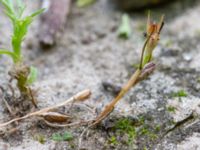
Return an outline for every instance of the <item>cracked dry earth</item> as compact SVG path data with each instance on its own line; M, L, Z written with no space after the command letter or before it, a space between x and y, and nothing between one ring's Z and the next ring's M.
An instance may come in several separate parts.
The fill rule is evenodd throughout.
M164 29L161 35L161 40L159 45L155 50L154 60L157 64L157 68L153 74L146 80L141 82L135 87L123 98L109 118L96 128L88 129L86 134L82 138L81 145L80 140L81 134L86 127L80 126L81 127L62 128L60 129L49 127L42 122L35 118L30 119L20 122L17 127L17 132L4 134L0 139L0 150L68 150L72 149L97 150L105 149L142 150L200 150L200 123L199 119L200 111L200 42L200 25L199 20L200 4L197 0L192 3L187 1L178 1L152 10L156 17L164 13L166 17L166 21ZM33 88L38 90L37 95L39 108L43 108L49 106L54 105L65 100L74 94L80 91L88 88L92 90L92 97L84 103L99 110L113 98L112 94L104 90L102 86L102 81L109 80L116 84L121 85L127 81L134 70L134 66L138 63L143 43L142 33L146 22L146 16L144 12L134 12L130 14L131 18L132 35L130 39L126 40L122 40L117 37L117 30L122 12L116 10L105 0L100 0L93 5L82 9L73 5L72 10L62 36L55 47L46 51L39 47L37 39L37 35L39 31L39 19L33 24L23 46L25 50L24 52L26 63L35 65L39 70L39 77ZM1 11L0 16L0 34L2 38L0 40L0 47L8 47L11 27L8 21ZM7 72L11 66L11 62L7 57L3 56L0 60L0 84L5 86L8 80ZM53 133L61 133L65 131L71 132L74 138L70 141L54 142L51 137ZM129 137L130 133L122 129L116 129L115 125L124 119L131 123L131 132L134 128L134 136ZM77 107L71 112L74 117L82 117L90 120L94 115L88 114ZM0 121L4 122L10 119L1 101L0 110ZM39 7L39 2L33 2L29 0L27 5L30 11ZM43 135L46 141L43 145L35 139L35 135ZM185 97L175 96L173 94L181 90L187 93ZM67 107L61 111L67 112Z

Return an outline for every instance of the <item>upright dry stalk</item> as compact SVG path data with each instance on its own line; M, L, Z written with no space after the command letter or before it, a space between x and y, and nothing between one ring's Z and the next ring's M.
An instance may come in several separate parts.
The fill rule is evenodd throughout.
M96 119L94 123L92 123L92 127L93 126L99 123L111 113L115 106L128 91L140 81L144 79L152 73L155 68L155 64L154 64L151 62L152 58L152 54L154 49L158 43L160 37L160 33L164 24L163 19L164 21L164 16L162 16L159 23L158 24L154 23L151 22L150 17L150 12L148 15L147 23L146 40L143 47L141 56L140 65L139 67L131 77L129 81L124 85L118 95L107 105L106 105L104 109Z

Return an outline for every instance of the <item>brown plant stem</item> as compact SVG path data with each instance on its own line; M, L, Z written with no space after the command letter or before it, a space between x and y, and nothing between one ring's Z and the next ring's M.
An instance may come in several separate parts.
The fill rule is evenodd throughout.
M73 96L67 100L63 102L56 105L41 109L41 110L36 111L32 113L30 113L22 117L16 118L4 123L0 124L0 129L16 121L24 120L25 119L35 116L41 116L43 113L51 111L58 108L66 105L73 102L79 102L83 101L88 98L90 97L91 93L91 91L87 89L87 90L82 91Z
M96 119L94 123L91 125L93 126L99 123L100 122L110 114L119 100L134 86L138 83L138 80L141 73L141 69L137 69L130 79L122 88L120 92L109 104L105 106L105 108L101 113Z
M151 37L152 33L151 32L150 36L148 36L143 46L142 51L140 63L140 66L139 67L131 77L127 83L121 88L121 90L117 96L107 105L106 105L104 109L96 119L94 123L93 122L91 126L93 126L99 123L110 114L113 110L118 101L134 86L140 81L143 80L140 77L140 76L142 72L143 66L144 68L143 64L144 54L147 44L149 41Z

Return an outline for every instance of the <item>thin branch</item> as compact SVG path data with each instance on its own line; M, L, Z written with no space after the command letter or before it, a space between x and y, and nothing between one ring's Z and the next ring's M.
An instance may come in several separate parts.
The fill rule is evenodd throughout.
M91 91L87 89L88 90L85 90L81 92L78 93L67 100L54 106L48 107L32 113L30 113L22 117L16 118L4 123L0 124L0 129L16 121L24 120L25 119L35 116L41 116L43 113L51 111L58 108L66 105L73 102L79 102L84 100L90 97L91 93Z
M93 119L89 120L85 120L71 123L67 124L58 124L49 122L45 120L44 120L47 125L51 127L57 128L72 127L73 125L73 127L81 125L87 125L95 120Z
M99 123L100 122L110 114L114 108L117 102L129 91L132 87L136 85L136 84L141 73L141 71L139 68L132 76L128 82L123 86L119 94L107 105L106 105L104 109L99 116L98 115L95 121L91 126L93 126Z

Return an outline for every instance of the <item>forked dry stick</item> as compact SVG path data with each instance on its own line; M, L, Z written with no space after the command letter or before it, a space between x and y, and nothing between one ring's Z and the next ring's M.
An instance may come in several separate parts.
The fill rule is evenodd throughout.
M151 62L152 58L152 54L153 50L156 46L159 40L160 33L164 24L164 16L162 16L159 23L158 24L154 23L151 22L150 17L150 13L149 13L147 21L147 27L146 40L143 47L141 56L140 65L139 67L131 77L129 81L124 85L118 95L107 105L106 105L104 109L92 124L91 126L93 126L99 123L110 114L113 110L115 106L128 91L140 81L144 79L150 75L148 74L151 74L155 68L155 64L154 64Z
M91 93L91 91L87 89L88 90L85 90L81 92L78 93L67 100L54 106L48 107L32 113L30 113L22 117L16 118L7 122L0 124L0 129L1 129L6 126L16 121L24 120L25 119L35 116L40 116L38 117L42 116L46 113L50 111L54 110L58 108L66 105L73 102L79 102L83 101L88 98L90 97Z

